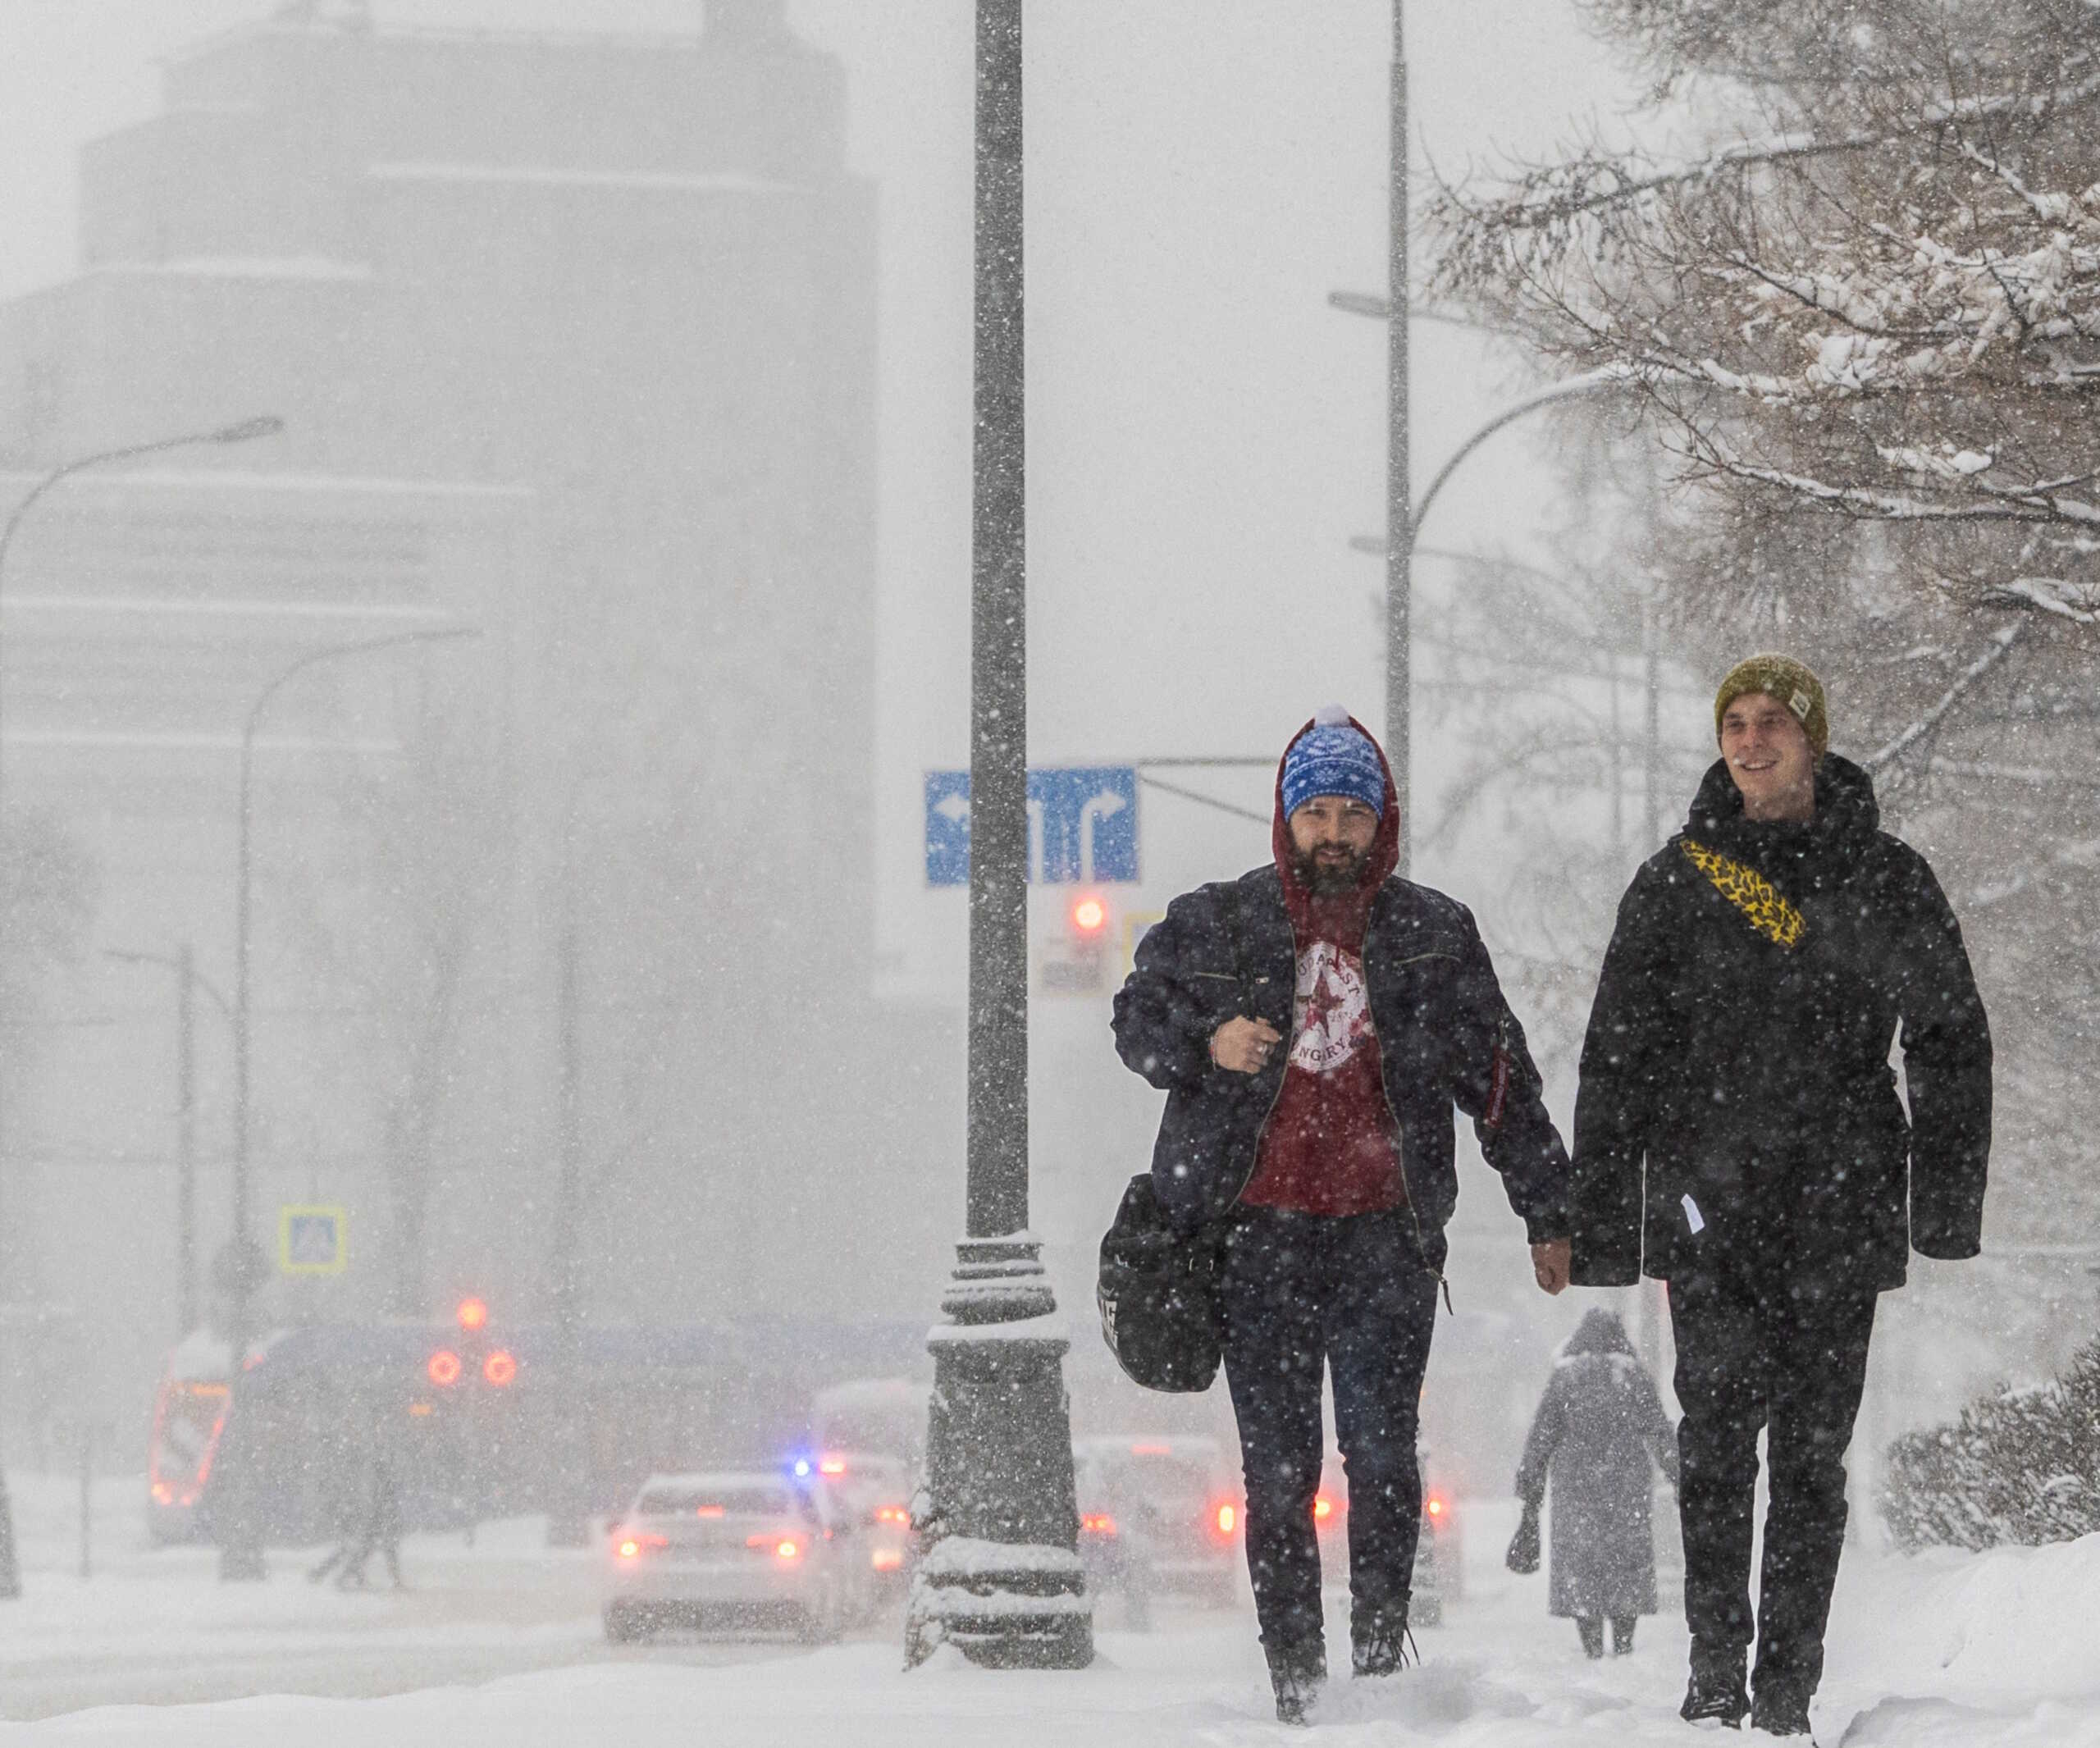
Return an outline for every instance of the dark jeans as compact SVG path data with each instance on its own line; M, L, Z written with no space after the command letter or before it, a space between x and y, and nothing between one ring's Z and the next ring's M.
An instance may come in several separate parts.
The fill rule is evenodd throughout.
M1253 1208L1235 1216L1222 1280L1225 1367L1241 1443L1246 1494L1246 1545L1263 1646L1271 1654L1320 1644L1323 1639L1319 1551L1313 1511L1323 1461L1322 1370L1332 1371L1337 1436L1348 1481L1347 1528L1353 1624L1359 1636L1381 1618L1403 1618L1410 1595L1422 1499L1416 1450L1418 1402L1435 1317L1435 1278L1422 1262L1407 1212L1329 1217Z
M1694 1659L1725 1660L1737 1667L1753 1636L1749 1584L1759 1430L1766 1431L1769 1492L1760 1578L1754 1686L1812 1696L1821 1676L1824 1632L1847 1522L1845 1454L1862 1394L1875 1305L1873 1289L1701 1273L1670 1280L1669 1294L1678 1354L1674 1385L1681 1403L1679 1496L1686 1568L1685 1602Z

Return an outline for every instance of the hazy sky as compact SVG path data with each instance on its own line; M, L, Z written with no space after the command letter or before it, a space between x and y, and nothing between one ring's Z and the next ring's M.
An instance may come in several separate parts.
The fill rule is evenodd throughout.
M1383 524L1383 330L1326 306L1331 287L1383 288L1389 3L1382 0L1040 0L1028 8L1032 745L1037 762L1271 750L1316 704L1337 698L1372 720L1380 713L1381 654L1370 600L1383 573L1346 542ZM920 773L962 758L966 742L971 8L961 0L792 0L796 28L845 60L851 84L856 167L879 182L882 221L881 699L876 764L882 934L905 965L925 969L929 941L958 945L960 911L920 888ZM159 54L199 34L267 15L272 0L5 0L0 23L0 294L63 276L74 253L74 154L82 140L154 112ZM1451 171L1501 149L1543 149L1578 115L1618 105L1623 83L1579 30L1570 0L1413 0L1408 24L1418 160ZM1413 425L1418 482L1518 380L1460 331L1419 326ZM696 0L377 0L382 25L683 30L697 20ZM1501 440L1458 479L1435 515L1436 545L1523 544L1539 485L1522 440ZM1185 860L1236 852L1191 814Z

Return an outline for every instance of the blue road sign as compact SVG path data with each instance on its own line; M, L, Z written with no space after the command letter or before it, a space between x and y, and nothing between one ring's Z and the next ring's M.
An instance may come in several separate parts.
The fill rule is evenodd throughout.
M1029 879L1052 884L1135 883L1139 879L1138 777L1134 766L1048 768L1028 773L1029 828ZM928 884L936 886L966 884L969 871L970 778L967 771L932 771L925 776L925 853Z
M340 1207L286 1205L280 1208L280 1270L286 1274L331 1274L341 1272L345 1266L345 1211Z
M970 776L967 771L932 771L925 778L925 847L927 883L933 886L967 884L969 865Z

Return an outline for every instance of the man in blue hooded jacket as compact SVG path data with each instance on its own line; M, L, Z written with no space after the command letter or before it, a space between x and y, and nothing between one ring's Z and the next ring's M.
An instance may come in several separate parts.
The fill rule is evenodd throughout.
M1398 799L1381 749L1344 711L1323 710L1294 737L1279 767L1270 864L1179 897L1142 942L1114 1009L1116 1044L1125 1063L1169 1096L1152 1164L1155 1193L1180 1230L1222 1229L1225 1367L1243 1448L1249 1566L1280 1718L1303 1722L1326 1673L1314 1504L1321 1474L1322 1371L1332 1373L1337 1436L1348 1475L1353 1670L1363 1676L1389 1675L1401 1664L1422 1499L1415 1450L1417 1412L1454 1202L1454 1106L1467 1113L1526 1227L1538 1285L1557 1293L1567 1282L1566 1155L1541 1101L1540 1079L1468 911L1445 896L1398 877Z

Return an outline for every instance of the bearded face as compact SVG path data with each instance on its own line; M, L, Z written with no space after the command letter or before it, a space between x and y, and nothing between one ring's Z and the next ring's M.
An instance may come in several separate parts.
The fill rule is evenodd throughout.
M1326 846L1310 854L1300 851L1293 854L1294 869L1302 887L1317 897L1341 897L1357 889L1369 860L1368 851L1355 851L1345 847Z
M1316 897L1340 897L1357 889L1367 869L1380 822L1376 811L1359 801L1341 796L1319 796L1308 801L1289 817L1288 827L1292 842L1294 871L1303 888Z

